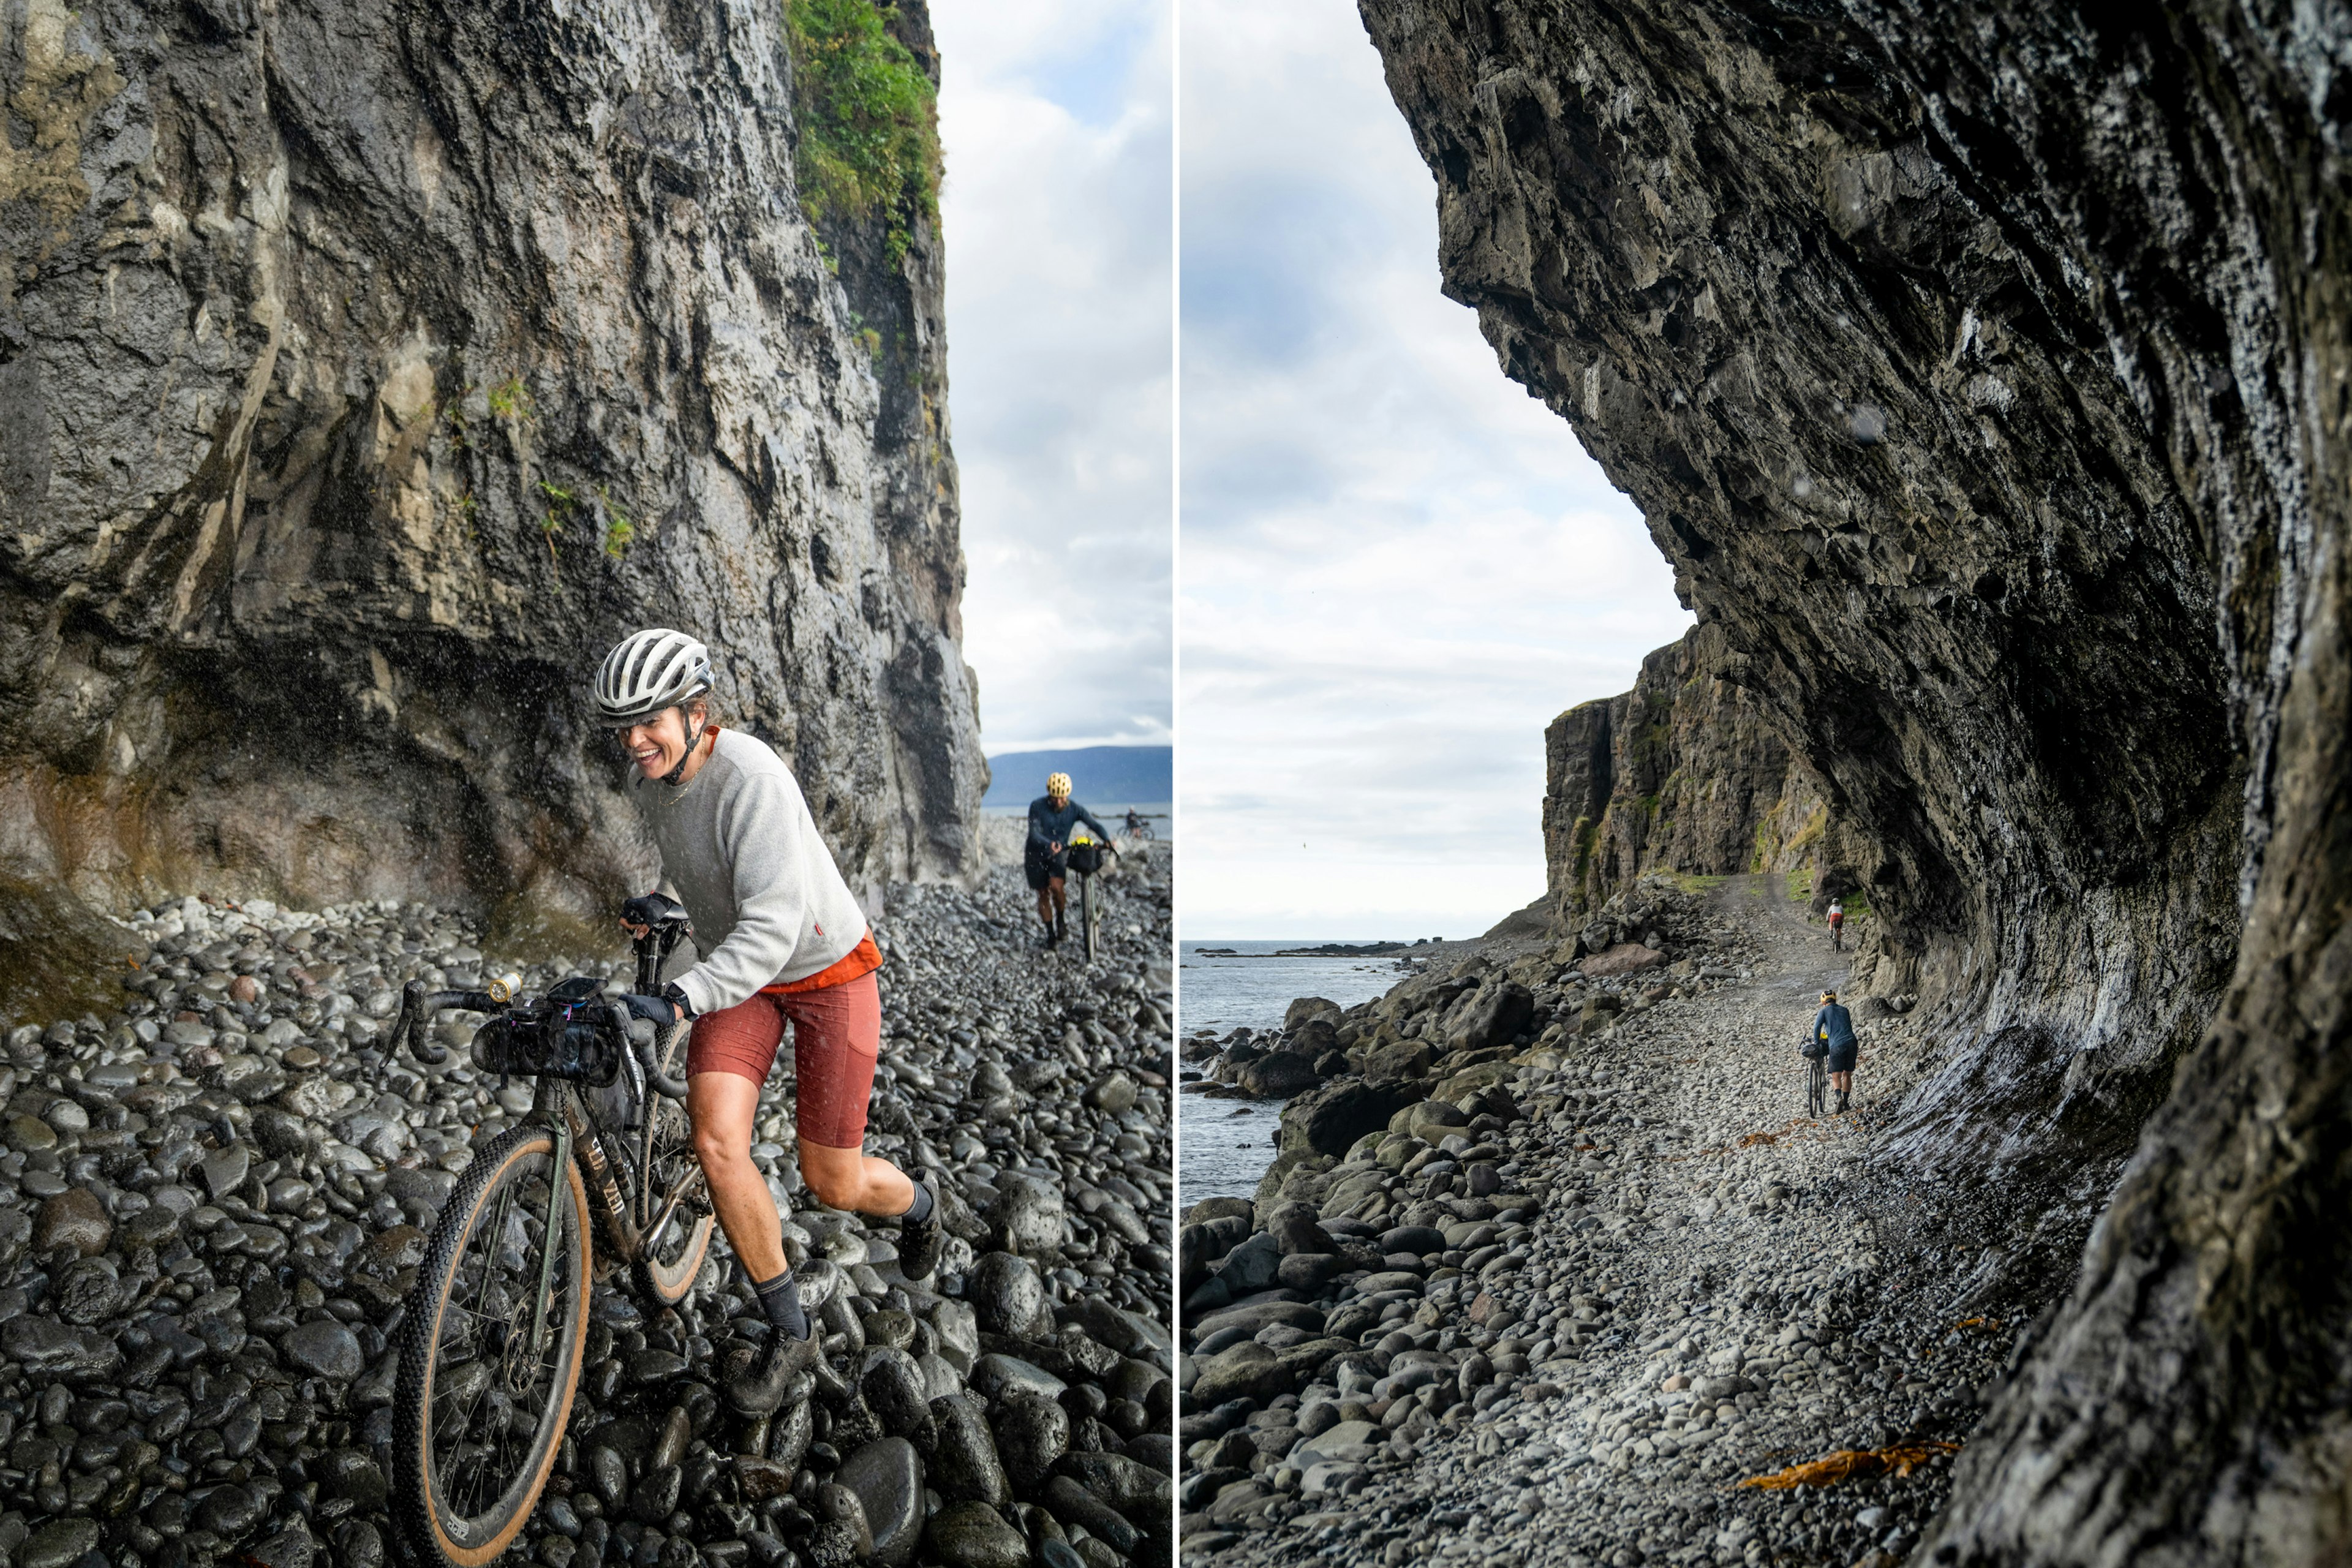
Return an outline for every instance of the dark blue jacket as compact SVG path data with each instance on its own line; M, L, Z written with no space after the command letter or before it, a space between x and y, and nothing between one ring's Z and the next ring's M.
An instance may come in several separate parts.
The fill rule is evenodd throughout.
M1048 845L1058 842L1067 847L1073 827L1079 819L1087 822L1102 839L1108 841L1112 836L1087 809L1071 798L1058 812L1053 807L1050 796L1041 796L1033 801L1028 813L1028 845L1035 853L1046 854Z
M1859 1047L1849 1010L1839 1003L1832 1002L1822 1005L1817 1015L1811 1037L1816 1041L1825 1041L1832 1052Z

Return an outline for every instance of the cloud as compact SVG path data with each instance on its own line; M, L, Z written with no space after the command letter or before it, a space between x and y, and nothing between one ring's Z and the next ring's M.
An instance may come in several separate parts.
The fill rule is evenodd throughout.
M948 173L943 188L951 433L960 466L969 579L963 603L966 657L977 671L987 750L1171 740L1171 47L1169 5L1067 0L934 0L931 12L943 63L940 117Z
M1351 5L1334 0L1264 6L1235 0L1187 0L1183 15L1182 281L1181 927L1188 937L1460 935L1480 930L1541 893L1542 728L1567 705L1629 689L1643 654L1679 636L1690 621L1635 508L1601 476L1566 425L1501 374L1471 312L1442 298L1435 261L1434 194Z

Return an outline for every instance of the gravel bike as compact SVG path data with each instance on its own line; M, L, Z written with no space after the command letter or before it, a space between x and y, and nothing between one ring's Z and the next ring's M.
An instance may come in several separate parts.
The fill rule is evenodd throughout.
M1810 1042L1806 1051L1808 1058L1807 1103L1808 1114L1814 1119L1820 1119L1825 1112L1828 1090L1827 1047L1817 1042Z
M1086 837L1074 837L1066 849L1066 866L1077 877L1079 913L1085 955L1090 960L1097 956L1100 948L1101 896L1093 894L1090 887L1096 874L1102 868L1105 856L1117 852L1112 846Z
M425 1040L427 1023L445 1007L491 1015L472 1038L477 1070L537 1079L531 1110L477 1153L443 1206L406 1304L394 1392L394 1516L416 1562L481 1568L508 1549L534 1509L557 1458L583 1369L593 1280L619 1263L651 1311L675 1305L694 1287L715 1223L684 1110L683 1061L690 1024L660 1030L604 999L600 980L574 975L537 998L518 1000L512 980L478 991L426 991L422 982L408 982L391 1038L425 1064L440 1065L448 1051ZM686 910L663 898L635 948L639 994L656 992L661 967L687 930ZM597 1258L590 1215L592 1193L604 1224L605 1258Z
M1150 842L1157 837L1150 820L1131 810L1126 814L1125 825L1126 836L1132 840Z

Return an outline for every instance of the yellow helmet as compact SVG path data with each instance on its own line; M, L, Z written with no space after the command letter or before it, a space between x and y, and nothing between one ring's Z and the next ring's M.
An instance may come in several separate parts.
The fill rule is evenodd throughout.
M1045 786L1048 795L1069 795L1072 791L1071 776L1065 773L1056 772L1049 774Z

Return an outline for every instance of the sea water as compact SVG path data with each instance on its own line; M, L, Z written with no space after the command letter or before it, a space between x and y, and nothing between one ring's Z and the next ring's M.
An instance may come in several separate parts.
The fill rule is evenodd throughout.
M1180 944L1179 1035L1213 1027L1221 1037L1237 1027L1279 1028L1288 1005L1298 997L1319 996L1345 1007L1382 994L1406 976L1397 956L1267 957L1277 950L1320 946L1341 939L1247 942L1207 939ZM1280 1102L1207 1099L1196 1094L1179 1094L1180 1200L1185 1206L1210 1196L1251 1196L1276 1152ZM1204 954L1202 949L1230 949L1241 956Z

